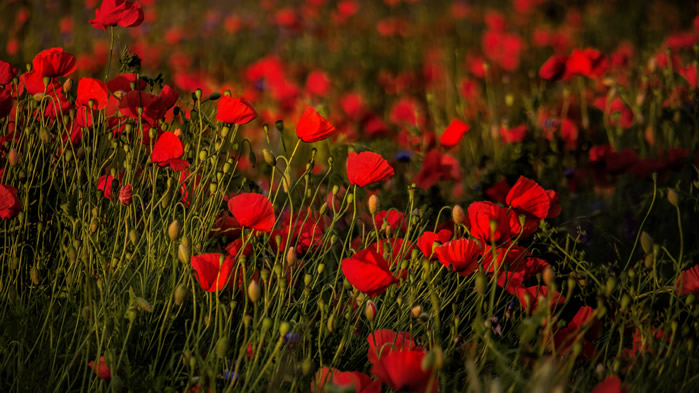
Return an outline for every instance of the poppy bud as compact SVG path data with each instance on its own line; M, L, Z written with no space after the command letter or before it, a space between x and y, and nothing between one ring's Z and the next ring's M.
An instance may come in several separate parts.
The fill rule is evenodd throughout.
M370 300L368 300L364 311L365 316L369 322L373 322L377 312L377 310L376 306L374 302Z
M181 230L181 226L178 220L173 220L169 225L167 229L167 232L169 237L171 241L175 241L179 236L180 230Z
M613 276L609 276L606 283L606 295L609 296L613 292L616 287L617 283L617 279Z
M328 206L327 202L324 202L321 206L319 210L319 215L323 216L327 211Z
M631 301L631 299L629 295L628 294L624 294L622 297L621 302L621 310L626 310Z
M283 132L284 128L284 122L282 120L278 120L275 122L275 126L276 128L280 133Z
M273 323L272 319L268 317L265 317L262 322L262 326L261 326L263 334L267 332L272 327Z
M266 163L270 166L275 166L276 164L276 158L273 153L266 149L263 149L263 157Z
M312 275L307 273L304 276L304 283L306 286L310 285L310 284L312 280Z
M40 281L40 276L39 271L36 266L33 266L31 270L30 271L30 278L33 284L38 285Z
M189 295L189 291L185 284L181 283L176 287L174 295L175 303L178 306L183 304L183 303Z
M319 274L323 273L325 265L324 263L319 263L317 267L317 273Z
M15 147L12 147L9 152L8 155L8 162L11 167L15 167L19 162L19 156Z
M286 336L289 332L291 327L289 323L284 321L285 322L281 322L279 329L280 335L282 337Z
M677 207L679 203L679 197L677 193L674 189L670 188L669 190L668 188L667 198L668 202L674 206Z
M227 352L229 347L229 339L226 337L222 337L217 341L216 346L216 358L221 359L225 358Z
M255 303L260 299L261 295L261 291L260 287L255 280L251 280L248 286L247 293L248 291L248 298L254 303Z
M350 204L353 202L354 196L353 194L349 194L348 196L347 194L347 203Z
M643 251L647 254L648 254L652 253L653 249L654 241L653 239L647 232L643 231L641 235L641 243Z
M505 97L505 102L507 107L512 107L512 106L514 103L514 96L511 94L507 94Z
M416 305L412 307L410 313L411 313L411 317L415 319L419 317L422 311L422 309L420 305Z
M286 263L290 265L293 265L296 261L296 250L294 250L294 247L289 247L289 248L286 252Z
M379 198L375 195L371 195L369 198L368 202L368 206L370 214L373 216L375 215L379 207Z
M140 297L136 297L134 300L134 305L140 310L148 312L152 312L153 308L151 304L146 300L145 299Z
M570 276L569 276L567 281L567 285L569 289L569 290L573 290L576 287L577 283L574 277Z
M304 359L301 365L301 369L304 376L308 376L311 373L313 366L312 360L309 358L305 358L307 359Z
M647 269L651 269L654 263L654 256L651 254L649 254L645 256L644 261L644 265L646 268Z
M543 272L542 276L545 284L548 286L554 285L556 277L555 273L551 267L546 267Z
M486 282L485 277L483 273L479 272L476 278L475 287L476 285L476 290L479 295L484 295L486 291Z
M200 100L202 96L202 90L198 88L194 91L193 95L196 101Z
M180 262L184 264L188 264L190 260L190 252L189 247L184 244L184 242L181 242L178 247L177 255Z
M465 223L466 217L465 213L463 209L460 205L455 205L452 209L452 218L456 225L462 225Z
M329 332L333 332L336 328L337 323L336 323L334 315L330 315L327 321L326 327Z

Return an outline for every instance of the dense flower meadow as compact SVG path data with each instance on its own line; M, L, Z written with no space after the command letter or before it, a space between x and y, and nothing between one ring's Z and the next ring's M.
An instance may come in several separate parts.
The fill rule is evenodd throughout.
M36 0L0 4L4 48L0 48L0 392L473 392L615 392L699 392L699 245L699 16L699 5L689 2L509 0L486 2L455 0L154 1L92 0L69 2Z

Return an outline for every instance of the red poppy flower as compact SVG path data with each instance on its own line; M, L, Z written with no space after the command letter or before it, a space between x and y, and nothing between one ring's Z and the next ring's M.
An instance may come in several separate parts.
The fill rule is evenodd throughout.
M241 125L249 123L257 118L257 113L249 102L242 98L233 98L226 96L224 96L219 99L217 110L216 119L221 122Z
M0 59L0 85L5 85L10 84L15 76L17 75L18 71L9 63Z
M273 229L275 221L275 216L274 209L268 198L263 195L255 193L242 193L233 197L228 200L228 206L229 210L240 224L245 227L267 233Z
M231 256L236 257L238 256L240 252L244 242L242 238L238 238L228 244L225 248L226 253ZM241 255L248 257L252 254L252 247L249 241L245 248L242 252Z
M493 250L491 245L486 245L482 250L482 260L481 262L487 272L493 272L496 266L502 271L503 263L509 265L509 270L525 273L529 278L527 270L529 268L534 268L534 266L527 266L526 261L530 254L526 248L517 245L505 244ZM497 262L493 265L493 257ZM544 270L542 266L540 270Z
M440 246L435 248L435 252L440 262L450 270L457 272L462 276L467 276L473 273L478 267L478 260L481 252L481 248L478 242L468 239L460 239L450 241Z
M621 380L616 376L609 376L599 384L593 389L592 393L625 393L626 391L623 386Z
M414 341L410 333L402 331L397 332L386 329L379 329L370 334L367 338L367 342L369 343L369 349L367 355L369 362L373 364L377 362L379 357L389 350L422 350Z
M127 184L127 185L121 187L119 194L119 202L126 206L130 205L132 202L132 188L131 184Z
M13 104L13 100L12 95L9 88L5 88L4 90L0 90L0 118L4 118L8 116L12 112Z
M350 258L344 259L341 263L341 268L346 278L354 287L372 297L375 297L383 293L391 285L399 281L392 275L387 263L382 255L378 254L375 249L370 247L357 253Z
M405 214L394 209L390 210L382 210L376 213L374 218L375 224L378 229L382 229L384 220L388 226L390 226L394 231L400 231L404 233L407 228L407 222L405 218Z
M184 152L183 144L175 134L171 132L164 132L158 139L153 148L151 156L152 162L157 164L161 167L168 166L178 173L190 165L187 161L180 159L183 156Z
M384 353L372 367L370 372L380 380L385 383L392 389L399 391L405 390L414 392L427 393L436 393L439 389L438 381L433 375L433 370L423 370L422 366L423 360L427 354L421 351L402 349L404 350L391 350Z
M335 131L335 127L317 113L312 107L308 106L305 109L296 127L296 131L298 138L305 142L310 143L325 139L332 135Z
M534 181L523 176L522 175L508 193L506 199L507 205L531 215L541 220L547 217L550 207L550 199L544 188Z
M133 90L131 85L133 82L135 90L143 90L147 87L147 83L142 79L138 79L138 83L136 85L137 75L133 73L128 73L117 76L113 79L107 83L108 88L111 93L116 93L120 91L126 93L127 93Z
M20 212L22 205L20 200L17 196L18 190L12 186L0 184L0 218L5 219L9 219L14 217Z
M500 128L500 133L505 143L519 143L525 140L528 129L526 125L520 125L513 128L508 128L504 126Z
M350 151L347 161L347 175L350 183L361 187L386 180L394 175L394 171L390 164L380 155L377 153L367 151L358 154Z
M114 0L104 0L99 8L95 9L95 19L89 20L89 23L95 27L106 31L106 26L136 27L140 25L144 19L144 13L141 7L140 3L134 1Z
M440 138L440 144L446 148L450 148L456 146L460 141L465 134L469 131L470 127L469 125L463 122L458 119L453 119L449 125L442 134Z
M64 52L62 48L53 48L42 51L33 59L32 66L34 71L41 77L48 77L52 78L69 75L75 71L77 67L75 57L71 54Z
M596 49L588 48L583 50L579 49L575 49L568 58L566 62L566 78L576 75L582 75L594 79L603 76L609 65L609 60Z
M594 356L595 348L592 343L584 339L585 334L582 333L583 328L592 325L595 321L595 309L588 306L582 306L577 312L573 319L563 328L558 330L554 335L554 341L557 351L562 354L568 353L575 342L581 341L583 345L583 353L589 360ZM594 335L596 329L590 329L590 334Z
M542 79L549 80L558 80L562 78L566 72L566 68L567 56L557 55L553 55L542 65L539 71L539 75Z
M111 370L107 367L106 362L104 356L101 356L97 365L96 366L95 361L89 361L88 365L100 379L107 380L111 379Z
M318 96L326 96L331 86L330 79L326 73L322 71L312 71L308 76L306 83L306 89L311 93Z
M439 244L443 244L447 242L451 239L452 235L452 231L447 229L443 229L436 233L428 231L425 231L417 240L417 245L421 252L429 259L433 259L437 257L437 254L433 252L433 248L436 241Z
M83 106L88 106L91 99L93 102L93 109L98 110L105 109L107 105L109 96L106 84L102 81L91 78L81 78L78 85L76 104Z
M326 391L326 386L331 385L341 388L350 388L357 393L381 393L381 381L376 380L372 380L370 376L360 372L343 372L333 368L324 367L317 371L311 385L311 392L322 392Z
M469 221L471 225L470 234L478 239L488 243L492 241L497 242L508 239L510 235L510 226L509 219L507 215L507 209L501 207L491 202L474 202L469 206L468 211ZM491 237L491 221L493 221L494 226Z
M113 181L117 181L117 186L120 180L111 175L102 175L98 180L97 184L97 188L99 191L103 191L104 197L109 200L111 200L112 193L112 189Z
M681 272L676 281L675 287L678 292L681 296L686 295L691 293L699 296L699 265L696 265L691 268L687 270Z
M227 287L232 279L232 272L235 265L235 258L231 256L226 256L216 253L210 253L191 257L191 263L193 268L196 272L201 288L206 291L215 292Z
M537 308L541 299L546 298L550 289L546 286L543 285L539 286L535 286L523 288L515 288L514 292L520 301L522 307L529 312L534 312ZM552 296L551 308L552 308L565 302L565 297L557 291Z

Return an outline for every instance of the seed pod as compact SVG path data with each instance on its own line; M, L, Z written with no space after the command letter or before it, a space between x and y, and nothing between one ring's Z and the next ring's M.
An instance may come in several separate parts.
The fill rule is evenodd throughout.
M167 232L169 237L171 241L175 241L179 236L180 230L181 230L181 226L178 220L174 220L168 225Z

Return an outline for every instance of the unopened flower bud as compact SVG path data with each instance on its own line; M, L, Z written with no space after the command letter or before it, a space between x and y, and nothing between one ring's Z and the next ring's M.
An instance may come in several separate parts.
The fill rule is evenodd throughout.
M175 241L179 236L180 230L181 230L181 226L178 220L173 220L169 225L167 231L169 237L171 241Z
M377 312L377 310L376 306L374 302L370 300L368 300L364 311L366 317L369 322L373 322Z
M551 286L556 283L555 282L556 277L555 273L551 267L549 266L544 269L542 276L544 282L547 286Z
M460 205L455 205L452 209L452 218L456 225L462 225L465 223L466 217L465 213L463 209Z
M8 155L8 162L11 167L15 167L19 162L19 156L15 147L12 147L9 152Z
M296 262L296 255L295 248L293 247L289 247L286 254L286 260L287 264L292 265Z
M641 243L643 251L647 254L651 254L653 250L654 241L653 239L647 232L643 231L641 234Z
M140 310L148 312L152 312L153 310L153 306L145 299L140 297L136 297L134 300L134 305Z
M668 202L674 206L677 207L679 203L679 197L676 191L672 188L670 188L669 190L668 188L667 198Z
M229 339L226 337L220 337L216 344L216 358L221 359L225 358L229 347Z
M181 242L178 247L177 255L180 262L184 264L188 264L190 261L190 251L189 247L184 243L186 242Z
M292 326L287 322L281 322L279 329L280 335L282 337L286 336L287 332L288 334Z
M378 210L379 206L379 199L376 195L372 195L369 197L368 204L368 208L371 215L374 216Z
M422 311L422 309L420 305L416 305L412 307L410 312L411 316L411 317L415 319L419 317Z
M251 280L249 284L247 289L248 297L249 298L251 302L256 303L261 297L261 291L260 287L255 280Z
M263 157L266 163L270 166L275 166L276 164L276 158L273 153L266 149L263 149Z
M184 301L188 298L189 294L189 290L183 282L176 287L174 295L174 300L176 305L182 305Z

